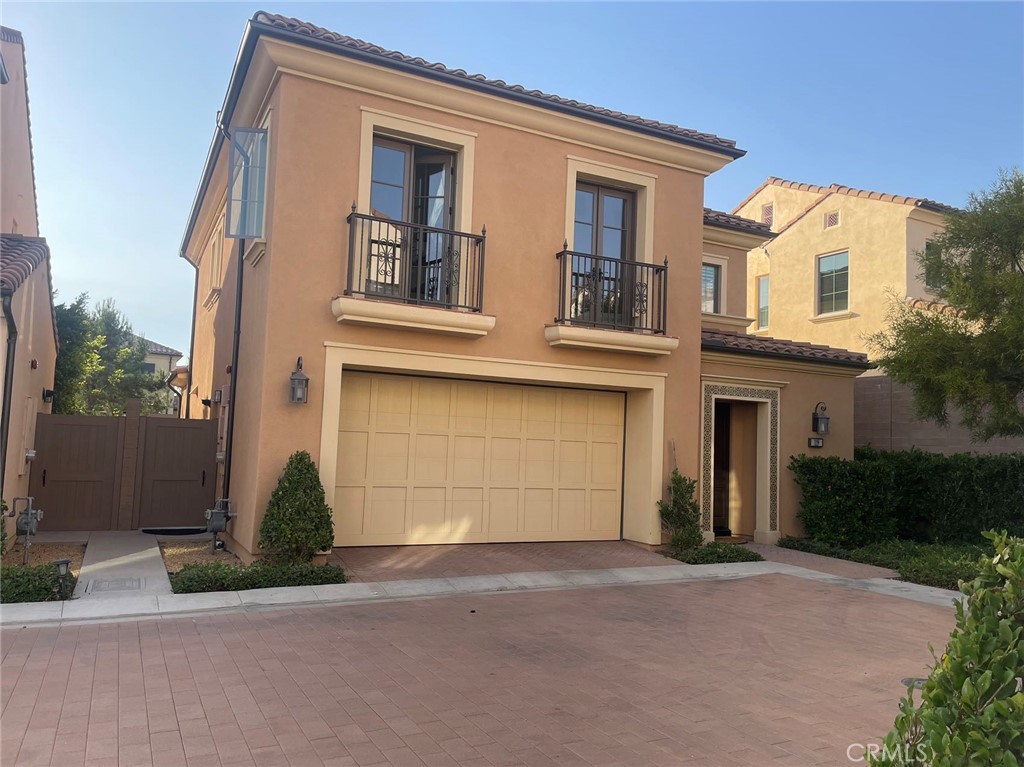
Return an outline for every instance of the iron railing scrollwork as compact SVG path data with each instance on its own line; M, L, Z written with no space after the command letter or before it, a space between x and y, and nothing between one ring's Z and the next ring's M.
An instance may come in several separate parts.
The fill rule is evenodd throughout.
M667 264L659 265L598 256L566 250L556 254L560 269L559 310L554 322L577 324L611 329L666 334L666 320Z
M482 312L482 305L486 232L477 235L352 212L348 217L349 231L348 275L345 294L392 300L441 308Z

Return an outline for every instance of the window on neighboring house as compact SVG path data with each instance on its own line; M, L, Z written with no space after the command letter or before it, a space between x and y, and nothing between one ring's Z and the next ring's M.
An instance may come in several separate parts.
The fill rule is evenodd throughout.
M156 370L154 363L148 363L144 362L141 366L143 372L149 374L155 374Z
M757 278L757 327L760 329L767 328L769 319L769 276L762 276Z
M770 228L774 225L774 204L770 203L762 206L761 213L761 221Z
M721 313L721 273L722 269L720 265L704 263L702 267L701 309L702 313L715 314Z
M840 215L839 211L833 211L825 213L824 217L824 229L833 228L838 226L840 222Z
M847 252L818 257L818 314L848 311L849 305L849 256Z
M928 241L925 245L925 261L924 276L926 288L930 291L934 292L940 289L941 285L941 277L937 265L932 264L937 255L938 247L935 243Z
M455 155L438 149L379 138L374 139L371 179L370 215L395 221L446 229L451 229L454 212L454 181Z

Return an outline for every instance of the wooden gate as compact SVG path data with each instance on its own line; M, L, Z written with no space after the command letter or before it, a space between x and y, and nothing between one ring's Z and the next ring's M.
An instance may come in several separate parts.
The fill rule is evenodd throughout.
M217 421L181 420L161 416L139 417L137 408L130 405L126 417L74 416L40 414L37 419L35 456L30 475L30 494L45 514L40 530L127 530L145 527L205 526L204 510L213 507L216 491Z

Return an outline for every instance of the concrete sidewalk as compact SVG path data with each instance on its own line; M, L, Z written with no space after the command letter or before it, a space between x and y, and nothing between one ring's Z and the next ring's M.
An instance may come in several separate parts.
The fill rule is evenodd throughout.
M490 593L559 590L593 587L731 580L780 574L820 583L901 598L927 604L950 607L960 593L882 578L852 579L781 563L753 562L693 566L685 565L517 573L365 583L357 583L260 589L234 592L216 592L195 594L141 593L136 596L103 597L55 602L4 605L0 612L0 626L6 627L83 622L92 623L131 618L166 618L213 611L232 612L287 606L339 605Z
M172 594L172 590L156 536L136 531L104 531L90 533L79 579L74 592L75 599L83 601L132 600L142 597Z

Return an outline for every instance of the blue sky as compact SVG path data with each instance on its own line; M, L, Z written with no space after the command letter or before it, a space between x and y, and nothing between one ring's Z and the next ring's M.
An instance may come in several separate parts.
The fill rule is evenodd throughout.
M836 183L963 204L969 192L989 186L999 169L1022 164L1024 143L1024 3L532 3L526 4L160 3L3 3L1 21L25 34L41 228L53 249L55 286L64 301L85 290L95 300L113 296L140 333L187 352L192 298L192 269L176 254L246 18L259 8L295 16L397 50L549 92L729 137L749 154L708 179L706 203L728 211L768 175L824 184Z

